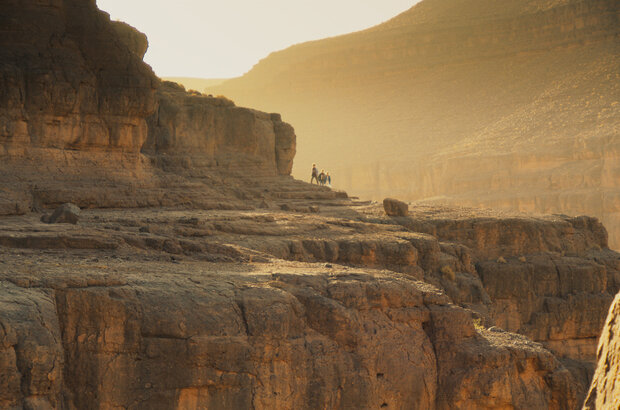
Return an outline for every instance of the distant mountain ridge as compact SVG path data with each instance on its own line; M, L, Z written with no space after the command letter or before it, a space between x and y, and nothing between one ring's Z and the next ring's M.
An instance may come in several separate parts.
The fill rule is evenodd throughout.
M620 5L614 0L509 1L473 0L424 0L409 10L379 26L347 35L297 45L269 55L244 76L227 81L211 91L228 96L241 104L255 106L266 111L282 112L295 126L298 136L298 153L293 174L304 179L313 161L332 172L336 186L357 194L378 199L388 194L411 200L421 200L516 209L522 211L596 215L609 228L611 247L620 247L620 49Z

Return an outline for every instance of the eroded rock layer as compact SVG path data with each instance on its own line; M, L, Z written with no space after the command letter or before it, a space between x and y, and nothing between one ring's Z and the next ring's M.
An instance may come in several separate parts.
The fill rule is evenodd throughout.
M617 294L611 307L603 330L601 335L597 353L598 359L598 363L594 377L584 408L590 410L608 408L618 408L620 405L620 385L618 381L620 377L620 344L619 340L620 330L620 293Z
M267 197L245 200L247 210L82 210L79 225L41 223L37 214L0 219L0 273L4 353L0 365L7 386L0 398L5 407L37 403L69 408L97 408L113 406L167 408L285 408L409 406L424 402L426 408L577 408L585 395L595 361L596 340L613 294L620 288L620 256L605 247L605 231L596 220L586 218L532 217L435 208L412 209L408 217L386 217L380 204L355 203L328 190L288 179L235 179L228 178L226 184L250 197L255 189Z
M491 0L424 0L408 11L377 27L353 34L301 44L268 56L242 77L209 89L258 108L281 112L297 126L300 154L293 174L306 180L312 162L330 171L336 185L358 196L380 200L389 195L411 200L428 199L440 203L501 208L530 212L597 215L609 229L612 247L620 247L620 99L620 9L617 0L514 0L499 2Z
M186 93L182 87L174 83L167 82L158 90L157 97L158 106L154 115L148 118L148 138L142 150L153 157L157 157L169 167L175 165L194 169L204 167L211 169L217 168L229 171L241 171L249 174L290 175L295 154L295 136L293 128L288 124L282 122L279 114L269 114L246 108L236 107L233 102L222 98L216 98L195 93Z
M483 311L495 301L481 284L474 263L483 258L462 244L437 242L437 237L403 230L401 224L374 215L378 208L352 204L349 200L315 199L323 205L320 214L278 210L194 211L150 209L128 212L121 210L82 210L79 225L50 225L39 222L35 215L1 219L0 296L0 369L3 376L0 403L3 407L102 408L114 407L139 408L371 408L378 407L446 409L459 408L577 408L585 386L553 352L523 336L490 325L494 319ZM580 239L572 241L562 233L563 221L522 220L522 224L542 224L559 235L558 247L577 251L589 245L591 231L585 225L576 232ZM585 263L591 258L612 259L619 255L603 250L592 253L573 257ZM529 239L522 239L514 252L535 252ZM504 248L508 268L521 265ZM558 276L558 286L571 286L572 280ZM282 256L295 262L274 258L283 249L291 254ZM379 269L383 266L399 267L404 273ZM588 296L587 291L575 288L570 294ZM295 207L294 197L278 200ZM320 254L321 243L333 254ZM539 252L559 250L551 244ZM444 266L451 266L454 277L447 274ZM530 306L542 315L546 308ZM365 217L350 219L354 212ZM501 269L486 276L502 275Z
M140 60L147 43L143 35L97 11L93 1L35 1L1 2L0 68L2 93L0 110L0 408L255 409L374 408L577 408L585 395L595 360L596 338L613 295L620 287L620 256L609 249L606 230L594 217L534 216L457 208L410 206L406 216L387 217L379 204L350 200L345 193L297 181L289 176L295 151L295 131L278 116L235 106L231 101L184 91L182 87L160 82ZM71 201L82 207L77 224L43 223L43 209Z
M0 114L2 121L0 139L4 155L19 155L24 148L86 149L93 148L133 152L139 152L146 138L146 117L154 111L154 93L158 81L148 66L120 40L111 24L108 16L97 9L93 1L76 1L47 0L43 1L4 1L0 6L2 21L2 35L0 39Z
M125 23L111 22L108 15L98 10L94 1L51 0L47 1L5 1L0 4L1 31L0 48L0 214L9 215L71 201L83 207L128 207L205 202L185 194L179 196L168 189L188 185L187 178L202 176L201 182L209 184L205 172L221 170L251 175L290 175L295 151L295 131L277 115L236 107L230 101L187 93L181 88L161 83L142 59L148 45L146 36ZM223 192L218 198L226 200L228 196ZM204 191L214 192L208 185Z

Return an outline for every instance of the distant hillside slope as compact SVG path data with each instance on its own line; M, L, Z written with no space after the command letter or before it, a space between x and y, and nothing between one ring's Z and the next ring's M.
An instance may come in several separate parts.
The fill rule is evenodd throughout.
M295 126L298 137L298 154L293 172L296 177L308 179L312 161L331 171L336 186L360 195L379 199L388 194L410 200L429 200L480 206L504 207L525 211L596 215L609 229L611 246L620 249L620 3L616 0L509 0L424 0L408 11L383 24L361 32L297 45L266 57L244 76L208 90L226 95L241 104L282 113Z

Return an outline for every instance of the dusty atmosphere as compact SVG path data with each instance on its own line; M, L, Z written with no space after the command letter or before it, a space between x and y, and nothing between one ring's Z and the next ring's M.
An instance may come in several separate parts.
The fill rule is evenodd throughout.
M527 213L431 203L407 203L400 191L378 201L295 179L291 175L302 142L285 116L238 106L229 98L185 90L180 84L160 80L142 60L149 43L146 36L125 23L113 22L89 0L25 0L0 3L0 199L0 409L568 409L617 407L619 362L618 337L620 254L609 248L609 234L596 217ZM446 2L425 0L419 10Z
M333 171L335 185L353 195L380 200L390 195L413 201L510 209L519 211L597 216L609 230L611 247L620 250L620 6L617 0L507 0L425 0L392 20L362 32L298 45L269 55L244 76L206 90L225 95L240 104L280 113L295 126L300 141L294 176L306 179L308 164L316 161Z

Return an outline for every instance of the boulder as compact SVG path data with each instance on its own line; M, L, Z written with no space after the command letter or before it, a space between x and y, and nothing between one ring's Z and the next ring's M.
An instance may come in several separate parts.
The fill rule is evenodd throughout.
M389 198L384 198L383 204L385 211L388 216L408 216L408 205L401 201L395 199Z
M41 221L49 224L56 223L66 223L77 224L79 218L80 212L80 208L73 204L69 203L65 203L59 207L54 211L52 215L44 215L41 217Z

